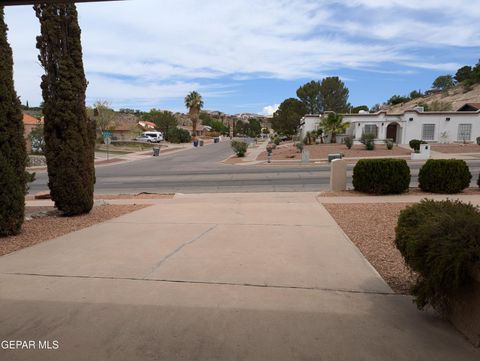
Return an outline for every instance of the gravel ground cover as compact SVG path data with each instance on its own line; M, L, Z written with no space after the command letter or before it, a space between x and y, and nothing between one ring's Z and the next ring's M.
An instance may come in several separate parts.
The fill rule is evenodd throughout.
M450 154L455 153L459 154L466 153L476 153L480 154L480 145L474 144L432 144L431 146L431 150L434 151Z
M376 195L374 195L356 191L352 189L351 190L339 191L325 191L320 193L318 197L371 197ZM401 195L396 195L394 196L410 195L414 195L425 196L434 195L434 193L424 192L420 189L416 187L413 187L408 190L408 192ZM456 195L480 195L480 187L472 187L466 189Z
M124 199L171 199L174 197L175 193L140 193L138 194L95 194L94 197L97 200L103 200Z
M409 203L385 204L387 203L362 204L324 204L324 206L352 241L360 250L367 259L396 293L403 294L409 294L410 290L416 279L415 275L407 268L401 255L394 244L395 234L395 229L400 211L410 205Z
M343 153L346 158L355 157L361 158L368 157L378 157L401 156L409 157L411 152L410 150L395 145L392 150L388 150L384 144L377 144L375 150L371 151L367 151L363 145L354 145L350 150L343 144L319 144L305 146L305 149L308 149L310 153L310 159L327 159L329 153ZM295 147L293 143L286 145L282 145L273 150L272 155L273 160L297 159L301 159L301 155ZM266 160L266 152L261 152L257 158L257 160Z
M90 214L73 217L63 217L54 214L25 221L20 234L15 236L0 238L0 256L13 252L26 247L64 235L68 233L82 229L117 217L146 207L149 205L101 205L93 208ZM53 210L53 207L26 207L26 214L47 210Z

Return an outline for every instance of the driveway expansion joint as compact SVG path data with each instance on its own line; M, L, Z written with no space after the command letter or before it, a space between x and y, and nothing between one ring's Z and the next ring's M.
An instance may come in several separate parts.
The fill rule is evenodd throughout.
M262 226L271 227L269 226L278 227L303 227L326 228L331 228L333 225L311 224L293 224L271 223L222 223L214 222L216 223L204 222L181 222L177 223L173 222L135 222L113 221L107 221L108 223L123 224L144 224L167 225L204 225L227 226Z
M412 296L390 292L348 289L338 288L315 287L301 286L295 286L268 284L244 283L213 281L182 280L170 279L160 279L148 278L128 277L100 276L76 275L43 274L35 273L29 273L14 272L10 273L2 273L3 275L16 276L42 277L47 278L71 278L91 280L134 281L147 282L168 283L200 285L224 286L275 289L300 290L326 292L336 293L357 294L389 296L411 297Z

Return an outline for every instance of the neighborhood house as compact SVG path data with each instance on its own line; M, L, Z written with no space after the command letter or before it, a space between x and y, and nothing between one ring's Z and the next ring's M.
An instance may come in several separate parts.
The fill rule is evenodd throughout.
M43 124L43 119L38 119L29 115L30 114L23 113L24 135L24 136L26 143L26 147L27 153L31 153L32 151L32 142L30 136L32 130L38 126L44 125Z
M410 140L415 139L438 143L466 143L475 142L480 135L480 104L466 104L456 111L434 112L427 112L420 107L400 113L389 113L385 111L381 111L374 113L363 111L357 114L343 114L343 121L351 124L346 134L354 137L355 141L359 141L363 133L370 133L374 134L377 142L381 142L391 138L396 144L408 144ZM306 115L302 120L300 134L303 138L308 131L317 130L323 115Z

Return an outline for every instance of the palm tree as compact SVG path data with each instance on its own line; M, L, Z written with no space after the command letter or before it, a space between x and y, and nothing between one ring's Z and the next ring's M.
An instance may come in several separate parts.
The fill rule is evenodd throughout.
M189 115L192 122L192 129L193 137L195 138L197 134L197 126L199 118L200 111L203 107L204 103L201 95L197 91L193 91L187 95L184 100L186 108L189 109Z
M342 123L343 117L339 114L332 112L325 118L323 118L320 125L324 132L331 134L331 143L336 143L336 135L339 133L344 133L350 125L348 122Z

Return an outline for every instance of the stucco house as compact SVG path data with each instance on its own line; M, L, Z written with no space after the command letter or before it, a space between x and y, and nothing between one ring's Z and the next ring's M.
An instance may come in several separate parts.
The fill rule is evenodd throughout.
M421 107L401 113L393 114L382 111L374 113L344 114L343 119L351 124L348 133L354 136L354 139L359 140L364 132L375 134L377 141L381 142L387 139L391 139L398 144L408 144L410 140L415 139L438 143L470 142L474 142L476 137L480 136L480 110L472 111L425 112Z
M301 139L303 139L308 131L309 132L310 132L318 129L322 116L322 114L306 114L302 119L300 124L299 133Z
M426 112L420 107L400 113L389 113L385 110L374 113L363 111L357 114L343 114L343 121L351 124L346 134L353 136L355 141L359 141L363 133L375 133L376 142L380 143L391 138L396 144L408 144L411 139L418 139L435 143L475 142L476 138L480 136L480 109L473 110L474 104L462 107L456 111L434 112ZM308 115L303 118L300 134L303 137L307 131L317 129L321 119L321 115Z
M211 131L211 127L202 125L203 124L198 124L197 127L196 132L196 136L204 136L205 134L205 132L207 132ZM186 130L193 136L193 127L190 125L180 125L177 127Z

